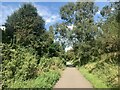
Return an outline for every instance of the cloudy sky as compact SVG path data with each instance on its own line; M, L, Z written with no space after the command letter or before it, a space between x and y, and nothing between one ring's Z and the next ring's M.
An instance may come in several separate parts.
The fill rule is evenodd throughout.
M55 24L57 22L62 22L62 21L59 15L59 11L60 7L68 3L66 2L32 2L33 5L37 8L38 12L38 14L42 16L46 23L46 25L45 25L48 30L49 26ZM4 24L7 18L7 16L11 15L14 11L18 9L22 4L25 4L21 2L2 2L0 6L0 14L1 12L0 17L0 25ZM96 22L98 20L98 16L100 16L100 11L102 8L103 7L109 3L106 2L96 2L95 4L100 7L98 8L100 9L96 14L94 19L95 19Z

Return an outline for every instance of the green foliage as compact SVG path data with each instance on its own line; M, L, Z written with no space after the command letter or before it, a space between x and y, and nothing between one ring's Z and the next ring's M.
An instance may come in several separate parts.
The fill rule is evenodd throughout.
M74 53L73 55L68 55L71 53L67 53L67 54L73 61L74 65L79 66L88 66L87 68L89 72L92 73L94 72L95 75L101 79L109 86L114 87L118 87L118 84L116 78L118 77L117 68L116 68L118 65L118 56L120 43L119 36L119 29L120 31L119 24L119 8L120 2L113 3L109 3L111 4L105 6L101 11L101 15L103 16L100 21L96 23L93 18L98 9L99 8L95 6L94 2L77 2L73 3L69 3L62 7L61 6L60 13L61 17L64 21L65 19L65 24L59 25L57 29L60 36L64 36L64 41L67 40L72 43L69 44L67 41L69 47L69 45L73 45L73 49ZM65 26L68 25L72 25L74 26L72 30L70 30L66 27ZM72 56L75 55L74 59L73 60ZM61 27L64 26L64 28ZM93 65L93 66L90 65L94 64ZM62 31L62 35L61 33Z
M94 88L110 88L110 87L106 85L106 83L102 81L102 80L98 78L99 77L95 75L88 72L87 69L83 68L85 67L80 67L79 69L81 73L85 76L85 78L91 82Z
M38 73L43 72L48 72L49 70L53 70L64 69L63 60L62 60L58 57L47 58L43 57L40 59L40 62L38 66L38 70L39 68Z
M73 18L75 17L74 12L75 8L75 4L73 3L68 3L68 4L62 7L61 7L60 11L61 19L63 19L71 23L72 23L74 19ZM72 17L72 18L71 19L71 17Z
M65 32L66 37L63 38L66 39L67 37L73 45L74 52L76 57L75 58L74 64L79 65L83 65L89 63L87 62L92 62L97 60L101 60L100 55L104 53L117 52L118 52L119 41L118 37L117 33L118 35L119 28L118 24L116 20L116 12L114 11L110 11L112 10L110 9L115 7L111 5L107 6L105 6L101 12L106 20L97 23L93 22L93 18L98 9L95 5L94 2L78 2L76 3L70 3L62 7L60 11L61 18L66 21L67 24L69 25L73 24L74 26L72 32L66 29L68 31L66 32L64 29L60 28L62 30L57 31L59 32L62 31L63 33L63 34L59 34L62 36ZM70 33L68 32L71 32L70 36L68 37L66 33Z
M60 13L62 19L66 20L67 23L72 24L78 25L80 23L85 22L85 19L91 19L93 18L93 16L97 10L97 8L94 4L94 2L78 2L74 3L69 3L62 7L61 6ZM81 20L83 20L84 18L84 21Z
M76 2L74 3L69 3L62 7L61 6L60 13L61 19L66 20L60 24L59 23L54 26L50 26L49 31L45 31L45 23L41 16L38 15L37 10L32 4L25 4L16 11L10 16L7 19L5 26L6 26L6 30L2 32L3 38L2 36L3 48L2 55L3 59L2 64L3 70L2 75L3 73L3 87L14 87L14 88L18 87L22 88L23 87L30 87L47 88L45 87L51 88L55 83L58 79L60 75L56 70L64 69L65 60L69 60L73 61L74 65L78 66L82 66L88 70L88 72L94 74L104 81L109 86L114 87L118 87L116 79L118 75L116 69L117 71L118 55L119 50L118 50L120 40L117 35L119 31L119 3L115 3L108 6L105 6L101 12L102 17L103 20L96 23L94 21L94 14L98 11L98 7L92 2ZM66 53L62 50L64 50L66 46L73 46L73 51L71 51ZM71 31L68 27L69 25L73 25L73 29ZM115 8L115 10L111 12L111 8ZM103 83L102 87L106 87ZM101 87L100 85L96 87ZM118 20L115 19L118 18Z
M42 88L42 87L46 88L45 87L51 88L54 82L54 85L57 79L58 81L58 74L52 74L51 70L53 70L53 73L56 70L64 69L63 60L62 60L58 57L46 58L44 57L40 59L40 63L38 65L38 59L36 54L35 53L34 49L30 48L28 48L17 46L16 49L12 49L14 48L8 45L4 45L3 48L4 48L2 52L3 52L3 62L2 60L3 69L2 76L3 74L2 80L3 88L8 87L18 87L16 86L23 88L22 85L25 87L31 87L31 84L29 84L31 82L27 82L30 80L34 80L35 77L39 77L39 75L43 75L42 78L46 78L44 80L42 79L37 79L36 78L35 83L36 81L35 86L33 84L32 87L38 87L38 86ZM22 83L22 82L29 83L27 84L29 85ZM40 81L40 83L36 83L39 81ZM45 71L46 73L44 76ZM47 82L48 80L48 84ZM42 86L39 86L40 85Z
M59 43L55 42L56 43L52 43L48 48L48 56L51 57L55 56L56 57L60 57L61 56L63 51L61 45L60 47Z
M2 87L4 88L8 87L15 88L24 88L28 87L28 88L32 87L45 88L51 88L59 78L60 76L59 70L64 68L63 62L64 62L63 56L64 52L62 48L59 44L59 43L54 42L54 31L52 26L51 26L49 31L45 31L45 23L41 16L38 15L37 10L32 4L28 3L29 4L25 4L22 6L10 16L7 19L6 24L5 22L6 30L2 32L3 38L2 39L3 44L2 59L2 69L3 67L2 76L3 76L2 81ZM32 83L33 85L30 84Z
M53 70L64 69L64 65L63 64L64 60L63 60L58 57L46 58L44 57L39 60L37 55L36 56L35 50L31 48L27 48L20 46L12 46L12 47L9 45L5 44L4 46L3 44L3 52L2 50L3 57L2 65L3 67L2 71L3 69L2 76L3 74L2 80L3 88L8 87L9 84L10 86L10 83L17 83L19 85L18 83L20 83L21 86L21 83L20 82L28 80L31 80L40 75L44 74L45 71L47 76L48 73L46 72L51 72L49 71ZM56 73L53 78L51 78L49 82L50 84L50 85L55 82L54 79L55 81L57 77L56 75L55 77ZM46 86L49 87L49 83L48 85L46 82L47 79L45 81L39 83L44 83L43 86L44 87ZM47 78L49 79L49 74L48 76L45 77ZM51 74L49 73L51 76L52 72ZM26 85L25 87L27 87ZM38 62L39 61L39 64ZM51 81L52 80L54 81ZM45 86L44 85L45 83Z
M62 40L66 41L66 39L68 44L65 46L73 45L74 53L75 53L74 56L75 54L74 60L74 64L78 64L82 65L85 64L91 60L91 58L94 58L94 61L97 56L98 56L99 52L97 52L97 49L99 48L94 48L95 44L96 46L95 39L95 35L97 34L98 30L97 25L92 21L94 21L93 18L98 9L97 5L96 7L94 3L95 2L78 2L74 3L69 3L66 5L62 7L61 6L60 12L61 18L66 21L65 26L63 23L62 25L60 24L57 29L61 36L63 37ZM66 25L74 25L73 30L68 30L70 29L66 28ZM90 56L93 55L93 57ZM64 26L63 28L61 27ZM62 35L61 33L62 31ZM92 51L91 49L92 47Z
M70 50L66 52L66 60L69 61L73 61L75 59L75 55L73 51L71 50L70 52Z
M37 70L37 60L35 52L32 48L27 48L27 49L23 47L17 46L14 50L14 48L8 45L4 45L3 48L2 55L3 53L2 68L2 73L3 87L8 83L12 82L10 81L19 80L25 80L33 78L37 75L36 68Z
M9 15L5 24L6 28L6 29L2 34L3 37L2 40L3 43L16 44L17 44L27 47L31 47L35 49L40 56L44 55L44 53L48 53L46 52L48 47L47 47L49 43L48 42L52 43L51 42L51 40L49 40L50 36L50 34L45 31L45 23L41 16L38 15L36 7L35 8L32 4L28 3L21 6L21 7L10 16ZM53 37L51 37L52 39L53 42ZM46 39L47 38L49 39Z
M53 87L55 83L59 80L60 76L60 72L56 71L52 71L52 70L48 72L46 72L38 76L37 78L25 81L21 81L23 82L17 80L16 82L9 84L9 88L44 88L49 89Z
M20 9L16 11L10 16L8 18L5 25L6 27L6 29L5 34L6 38L3 38L3 42L7 42L8 43L7 39L8 40L11 41L12 38L12 42L14 38L16 40L13 42L20 43L22 45L27 45L31 44L31 41L33 41L34 37L40 36L41 34L45 32L44 29L44 21L41 16L38 15L37 10L32 4L25 4L20 8L18 8Z
M114 59L116 59L117 55L114 54L116 53L111 53L113 54L109 54L107 55L105 54L101 56L101 60L96 62L86 64L84 67L88 72L95 75L105 83L106 83L106 85L110 87L115 87L113 88L118 87L118 69L117 71L118 67L118 60L116 63Z

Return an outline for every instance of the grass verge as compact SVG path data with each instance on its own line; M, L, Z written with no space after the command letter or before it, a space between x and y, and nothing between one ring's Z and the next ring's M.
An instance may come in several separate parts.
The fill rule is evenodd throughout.
M95 88L111 88L109 87L101 80L95 75L92 74L87 71L84 67L80 67L79 69L80 71L85 77L93 86Z

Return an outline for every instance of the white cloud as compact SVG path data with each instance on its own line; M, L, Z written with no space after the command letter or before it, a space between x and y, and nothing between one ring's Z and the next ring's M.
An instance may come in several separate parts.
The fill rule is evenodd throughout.
M39 15L43 16L47 16L49 14L49 10L46 6L42 6L34 3L32 4L37 8L38 12Z
M39 5L34 3L34 6L37 7L38 13L41 17L42 16L46 23L46 25L49 24L53 24L62 19L60 17L59 14L55 13L53 13L52 9L51 11L49 7Z

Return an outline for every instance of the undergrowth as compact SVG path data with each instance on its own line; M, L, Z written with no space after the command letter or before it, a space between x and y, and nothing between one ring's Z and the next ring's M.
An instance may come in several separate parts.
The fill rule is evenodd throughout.
M10 84L9 83L9 88L46 88L51 89L57 81L58 79L59 81L60 76L60 72L59 71L55 71L51 70L53 71L46 72L38 76L37 78L28 80L26 81L16 81Z
M95 75L92 74L88 72L89 71L84 68L84 67L80 67L79 69L80 71L85 77L88 81L90 81L94 88L109 88L106 84Z
M101 56L101 60L98 61L98 60L94 62L90 62L80 68L80 70L85 76L89 80L93 83L93 86L97 87L95 88L100 88L98 87L103 88L109 87L112 88L117 88L118 86L118 66L116 62L113 61L115 61L113 55L109 55L111 54L107 55L103 55ZM97 76L97 80L96 78ZM103 85L104 84L106 85Z

